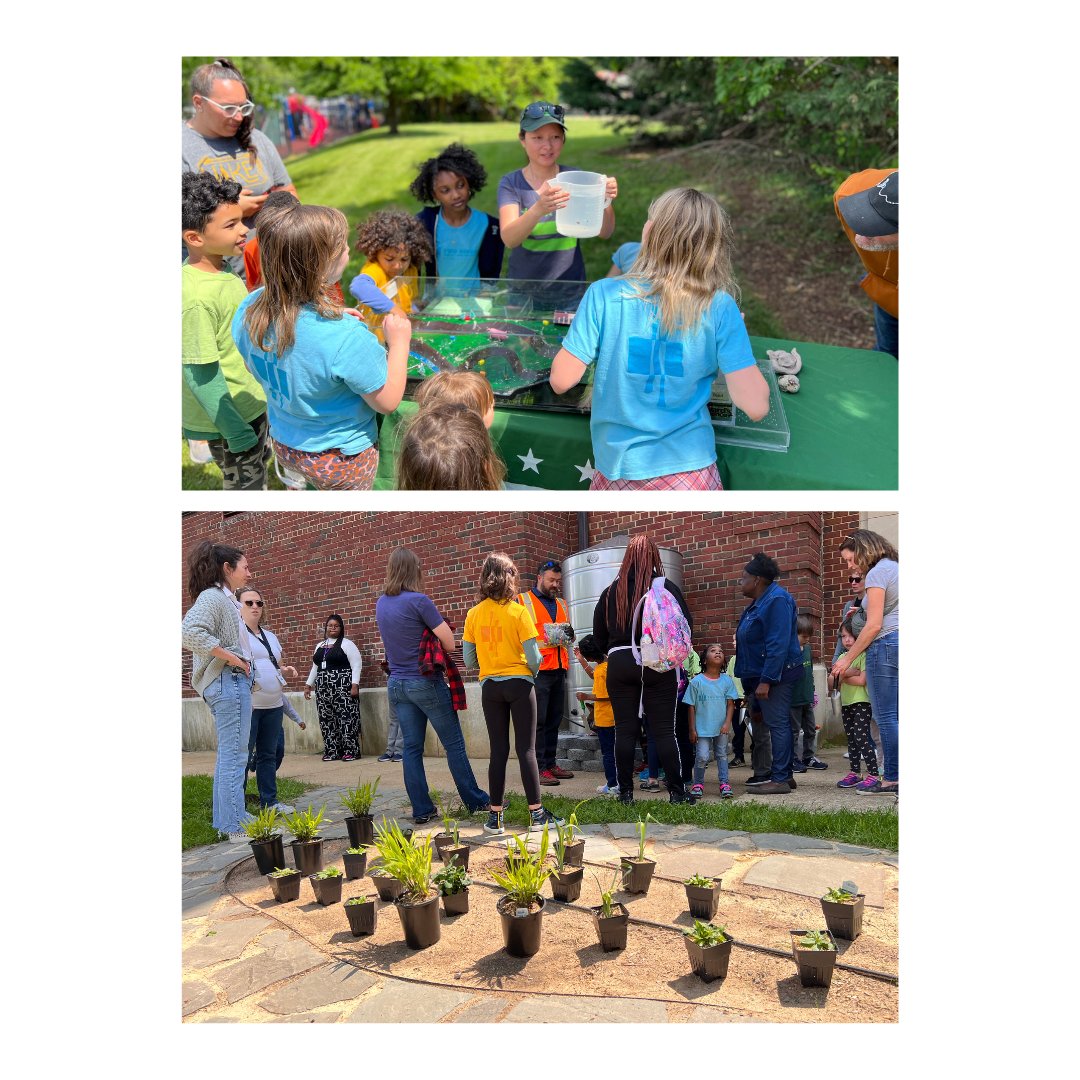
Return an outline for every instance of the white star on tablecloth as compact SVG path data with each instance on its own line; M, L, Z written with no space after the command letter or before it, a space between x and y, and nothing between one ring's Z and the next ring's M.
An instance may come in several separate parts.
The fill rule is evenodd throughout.
M584 466L572 466L580 472L579 483L586 481L591 482L597 470L591 465L591 459L588 458Z
M539 474L538 465L545 459L540 459L533 456L532 448L530 446L527 455L517 455L523 464L523 471L531 470Z

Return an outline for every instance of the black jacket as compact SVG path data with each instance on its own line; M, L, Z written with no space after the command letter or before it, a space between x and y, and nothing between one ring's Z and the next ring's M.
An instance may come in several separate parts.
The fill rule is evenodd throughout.
M504 249L498 220L489 214L483 214L487 219L487 227L482 240L478 256L479 272L481 279L501 277ZM432 238L432 247L433 253L436 221L439 211L438 207L425 207L416 216L425 227ZM425 270L428 277L436 277L438 273L435 254L430 261L425 264ZM484 213L474 209L473 213Z

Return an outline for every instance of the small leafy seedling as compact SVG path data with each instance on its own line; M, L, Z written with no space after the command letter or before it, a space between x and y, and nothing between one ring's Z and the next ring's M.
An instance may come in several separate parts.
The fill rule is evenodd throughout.
M346 854L355 855L363 855L368 849L368 845L363 845L359 847L351 847L346 850Z
M825 932L815 930L806 932L803 936L797 939L797 944L800 949L815 951L834 951L835 947Z
M651 822L656 823L656 819L652 817L650 813L646 813L645 820L639 818L637 822L638 842L638 853L636 857L638 861L644 860L645 856L647 822Z
M355 906L364 904L368 902L368 898L364 895L360 895L345 901L345 906Z
M464 891L472 882L465 870L459 863L453 861L435 874L432 880L438 888L440 894L444 896L453 895Z
M840 887L828 889L824 897L826 901L834 903L854 903L857 898L857 886L850 882L844 882ZM853 891L848 891L846 886L851 885Z
M280 878L294 875L299 873L299 871L295 869L281 868L274 868L276 869L269 875L274 878Z
M725 927L695 919L693 928L684 932L685 936L702 948L708 948L725 943L728 939Z
M606 891L595 873L593 875L599 889L601 902L600 907L600 916L603 918L609 918L613 915L614 896L620 880L620 875L617 869L614 874L611 882Z
M336 867L330 866L312 875L312 876L321 880L334 878L342 876L342 871Z
M695 874L685 880L684 884L693 887L712 888L716 880L710 877L698 874Z

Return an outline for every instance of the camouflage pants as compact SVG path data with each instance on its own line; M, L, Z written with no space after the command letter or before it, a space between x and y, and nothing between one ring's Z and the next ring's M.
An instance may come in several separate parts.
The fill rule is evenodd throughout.
M223 480L223 490L267 490L267 470L271 453L268 441L268 426L266 413L252 421L250 425L259 437L257 443L249 449L236 453L230 451L224 440L210 440L208 444L213 459L222 472Z

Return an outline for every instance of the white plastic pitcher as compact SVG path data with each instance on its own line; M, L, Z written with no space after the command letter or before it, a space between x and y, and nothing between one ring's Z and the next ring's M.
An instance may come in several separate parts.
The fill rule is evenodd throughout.
M567 171L559 174L550 184L568 192L570 197L566 206L556 211L556 226L559 233L567 237L586 238L598 236L601 228L604 209L610 205L610 200L605 198L607 176L593 172L577 171Z

